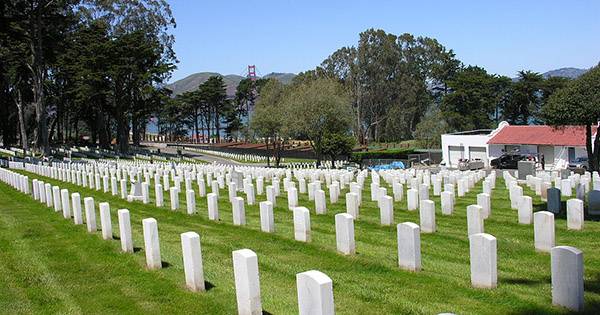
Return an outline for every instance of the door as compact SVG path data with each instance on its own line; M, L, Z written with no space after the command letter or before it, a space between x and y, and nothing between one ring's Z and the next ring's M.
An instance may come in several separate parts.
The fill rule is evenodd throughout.
M539 159L541 164L542 156L543 155L545 166L544 164L545 169L551 169L554 163L554 147L552 146L540 146L538 147L538 151L540 154Z
M449 162L448 160L449 165L453 167L457 167L460 159L463 158L464 154L463 147L461 146L450 146L448 147L449 153Z
M486 147L469 147L469 158L471 161L475 160L479 160L483 162L486 167L488 164L487 152Z
M574 161L576 157L575 156L575 148L573 147L569 147L568 150L568 162L570 163Z

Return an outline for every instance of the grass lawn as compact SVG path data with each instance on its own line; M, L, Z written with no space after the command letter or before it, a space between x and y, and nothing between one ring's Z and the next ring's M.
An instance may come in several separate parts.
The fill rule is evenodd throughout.
M465 197L457 199L453 216L441 216L438 197L432 197L436 203L438 232L434 234L422 234L422 271L418 273L402 271L397 266L396 227L380 227L377 204L370 201L369 182L365 186L359 221L354 222L358 254L346 257L336 253L334 214L346 211L343 196L336 205L328 205L327 215L314 215L314 203L304 195L299 195L299 203L311 209L312 242L307 244L294 241L292 218L285 197L280 197L275 211L275 234L260 232L258 205L246 207L247 227L234 227L226 190L222 190L219 202L221 222L208 221L205 198L197 198L198 215L188 216L183 208L176 212L168 211L168 193L165 194L165 207L157 208L153 204L131 203L102 192L44 178L46 182L81 193L81 197L94 197L96 202L108 201L111 206L114 236L118 236L117 209L126 208L131 212L134 246L143 247L141 219L153 216L158 221L162 259L166 268L156 271L146 271L143 249L131 254L120 253L120 241L103 241L99 232L92 234L27 196L18 193L4 184L0 184L0 281L4 287L0 292L0 308L15 313L174 313L235 314L236 306L231 251L248 247L258 254L263 310L273 314L297 314L296 273L314 269L322 271L333 279L335 305L337 314L429 314L443 312L462 314L498 314L567 313L564 309L551 306L550 254L536 253L533 246L533 226L518 225L516 211L511 209L504 183L499 178L492 199L492 215L485 223L485 231L498 238L498 288L492 291L470 288L469 251L466 224L466 206L476 203L476 194L481 191L481 183ZM586 314L600 314L600 222L587 222L583 231L567 231L565 218L556 218L556 244L575 246L584 252ZM201 235L205 277L212 288L205 293L192 293L185 290L179 233L194 231ZM395 203L395 222L419 222L418 211L408 212L404 201ZM541 210L541 200L534 196L534 208ZM185 209L185 198L181 193L180 203ZM31 178L43 178L29 173ZM267 199L258 195L258 201ZM525 188L527 195L533 192Z

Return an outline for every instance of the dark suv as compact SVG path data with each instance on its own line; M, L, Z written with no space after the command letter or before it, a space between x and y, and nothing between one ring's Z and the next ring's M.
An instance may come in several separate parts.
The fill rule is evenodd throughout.
M504 169L517 169L518 167L518 162L527 159L527 156L516 154L504 154L498 158L491 160L490 164L493 168Z

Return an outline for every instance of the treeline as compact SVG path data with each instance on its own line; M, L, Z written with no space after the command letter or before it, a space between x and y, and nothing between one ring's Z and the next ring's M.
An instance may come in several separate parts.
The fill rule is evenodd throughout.
M237 87L235 97L231 99L226 95L226 86L221 76L211 76L204 82L200 84L196 90L185 92L169 100L166 105L158 114L159 133L167 135L168 139L176 139L189 136L191 131L192 141L199 143L212 141L217 143L222 141L222 135L229 139L251 139L252 135L248 123L248 117L253 108L261 90L268 80L264 79L252 80L248 78L242 80Z
M149 118L164 108L170 98L170 91L164 88L176 62L172 46L174 39L167 31L176 25L165 0L7 0L0 4L0 123L0 135L5 146L19 144L27 150L30 146L45 154L49 153L51 144L87 141L108 148L114 138L119 152L128 152L130 133L134 144L139 144ZM88 135L89 139L82 139L82 135Z
M541 122L540 111L550 95L567 84L568 79L555 77L545 79L541 74L528 71L520 71L517 80L489 73L481 67L464 65L455 55L452 49L448 49L434 39L426 37L416 37L410 34L394 35L381 30L370 29L360 34L357 46L344 47L334 52L317 69L307 72L312 75L337 79L350 92L353 115L353 129L359 142L364 145L371 141L401 141L416 138L424 145L430 147L439 146L440 134L445 132L492 128L504 119L512 124L527 124Z

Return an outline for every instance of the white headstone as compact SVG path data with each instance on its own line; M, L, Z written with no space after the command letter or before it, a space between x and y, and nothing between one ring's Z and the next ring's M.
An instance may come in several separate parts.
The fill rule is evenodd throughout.
M489 234L483 233L469 235L470 253L470 259L471 281L472 286L478 288L485 288L487 289L496 288L497 284L497 243L496 238Z
M66 189L62 189L61 192L61 199L63 216L66 220L71 218L71 211L70 202L69 191Z
M202 257L200 239L199 233L191 232L181 233L181 240L184 271L186 282L186 286L192 291L204 291L205 289Z
M413 271L420 271L421 267L421 256L420 233L420 229L417 224L410 222L405 222L397 225L398 262L399 267L406 270Z
M267 201L268 201L272 203L275 208L276 205L276 199L275 188L272 186L268 186L266 187Z
M420 228L423 233L434 233L436 230L435 206L434 202L430 200L421 200L419 209L420 223Z
M485 193L481 193L477 195L477 204L482 207L483 213L482 212L484 220L485 219L489 218L489 217L491 213L491 199L489 194Z
M353 217L349 214L345 213L339 213L335 215L336 240L338 253L339 252L346 255L350 255L355 253L354 225L354 221Z
M346 193L346 212L351 215L356 219L358 218L359 214L358 199L358 195L355 193Z
M552 303L566 308L572 311L578 312L584 310L584 278L583 253L579 249L568 246L556 246L551 249L551 261Z
M484 233L483 207L477 205L469 205L467 208L467 220L468 234L469 236L475 234Z
M73 212L74 222L74 224L79 225L83 224L83 218L82 211L80 194L78 193L72 193L71 195Z
M584 225L584 202L579 199L569 199L567 202L567 228L571 230L582 230Z
M310 242L311 236L310 213L308 209L304 207L297 207L293 209L294 234L295 240L303 242Z
M193 189L189 189L186 193L186 203L187 213L189 214L193 214L197 212L196 207L195 192Z
M419 195L417 190L412 188L407 191L407 210L412 211L416 210L419 205Z
M214 221L219 220L218 199L218 198L217 194L213 193L208 193L207 196L208 212L208 216L209 220L213 220Z
M110 211L110 207L108 203L106 202L101 202L103 203L99 203L100 215L101 223L102 235L103 239L108 240L112 239L112 227Z
M62 210L62 205L60 192L60 188L57 186L53 186L52 189L52 203L54 207L55 212L58 212Z
M393 198L390 196L383 196L380 200L380 223L385 226L392 225L394 221L394 219Z
M86 223L88 232L92 233L96 231L97 230L96 221L95 207L94 200L92 197L85 197L84 200Z
M290 187L292 188L289 188L287 193L288 207L291 210L298 206L298 193L296 188L294 187Z
M259 276L257 256L251 249L240 249L232 252L233 260L233 264L237 303L239 315L261 315L262 311Z
M452 215L454 206L454 196L452 192L448 191L443 191L441 194L441 206L442 214L445 215Z
M122 250L124 252L133 253L133 246L132 233L130 219L130 214L128 210L124 209L120 209L118 212L118 218L120 238Z
M300 273L296 275L299 312L300 315L331 315L335 314L334 307L332 279L320 271L312 270L306 272Z
M142 220L143 228L144 243L145 247L146 260L147 268L152 270L157 269L161 269L162 267L160 248L159 242L158 227L156 219L152 218L147 218Z
M233 224L238 226L247 224L246 223L245 212L244 199L241 197L235 197L232 202L233 220Z
M178 188L174 186L169 188L170 196L170 200L171 210L175 211L175 210L179 209L179 190Z
M550 212L546 211L540 211L535 213L534 214L534 238L535 250L543 252L550 252L555 243L555 233L554 214Z
M260 210L261 230L264 232L271 233L275 232L274 222L273 207L272 203L268 201L264 201L259 203Z
M163 188L161 184L156 184L155 187L155 192L156 206L158 207L162 207L164 204Z
M518 222L521 224L532 224L533 212L532 198L529 196L522 196L518 208Z
M325 193L324 191L320 189L315 191L315 208L316 214L325 214L327 209L326 208L326 204Z

